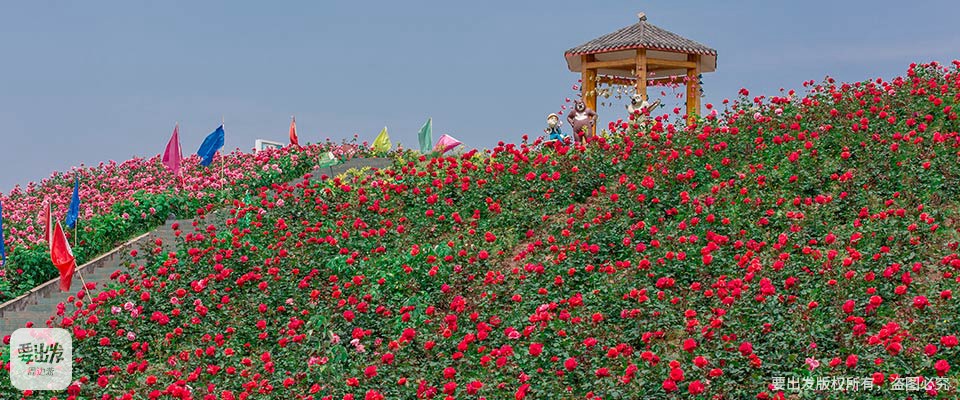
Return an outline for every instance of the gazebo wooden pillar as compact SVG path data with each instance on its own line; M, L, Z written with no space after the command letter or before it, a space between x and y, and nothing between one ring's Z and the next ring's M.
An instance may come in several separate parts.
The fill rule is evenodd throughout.
M582 65L583 65L581 73L581 88L582 98L586 106L596 111L597 97L596 89L597 85L597 69L589 67L595 63L594 56L590 54L581 56L583 60Z
M585 104L596 111L597 83L630 84L646 101L648 81L682 77L686 86L686 112L689 121L695 121L700 113L699 77L702 73L715 71L717 60L716 50L648 23L645 14L640 13L638 23L592 40L580 46L567 50L565 54L569 70L581 73L581 95Z
M691 66L687 65L686 74L686 102L688 118L694 118L699 115L701 98L699 91L700 59L700 55L694 54L689 54L687 62L693 65Z

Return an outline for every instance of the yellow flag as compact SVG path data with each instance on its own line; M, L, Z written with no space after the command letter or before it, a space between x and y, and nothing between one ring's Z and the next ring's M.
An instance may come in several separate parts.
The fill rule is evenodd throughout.
M384 153L389 151L392 147L392 143L387 132L387 128L385 126L383 129L374 141L372 145L372 150L376 152L380 152Z

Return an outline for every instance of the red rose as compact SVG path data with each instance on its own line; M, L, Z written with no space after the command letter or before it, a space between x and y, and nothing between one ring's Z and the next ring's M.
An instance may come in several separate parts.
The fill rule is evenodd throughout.
M696 366L702 368L708 364L708 362L705 358L701 356L697 356L693 361Z
M916 296L913 302L913 306L918 309L922 309L928 305L929 305L929 303L928 299L924 296Z
M746 356L753 353L753 348L751 343L749 342L743 342L739 347L739 352L744 356Z
M593 323L596 324L602 322L604 318L603 317L602 313L596 312L598 313L594 313L591 318L592 318Z
M850 314L854 312L855 304L853 300L848 300L843 304L842 309L846 314Z
M544 344L538 343L531 343L528 350L530 355L533 356L538 356L542 353L543 345Z
M876 386L881 386L884 382L884 374L880 372L876 372L872 374L873 384Z
M675 381L680 382L684 380L684 374L681 368L672 368L669 374L670 379L671 379Z
M473 395L477 393L483 386L483 383L479 381L473 381L469 383L468 383L466 388L467 392L469 395Z
M517 400L523 400L529 391L530 385L528 384L524 384L520 386L515 394L515 399Z
M688 393L692 395L696 395L703 392L705 389L704 385L698 380L691 382L688 387Z
M675 382L671 379L667 379L663 382L662 386L663 390L667 392L672 392L676 390L677 390L677 386Z
M444 386L444 393L449 395L453 395L455 392L457 387L457 383L455 382L447 382Z
M950 367L949 363L945 360L944 359L940 359L935 363L934 367L939 377L943 377L950 369Z
M886 348L887 352L892 355L896 355L899 354L902 349L902 345L898 342L891 342Z
M456 370L452 367L448 367L443 370L443 375L445 379L452 379L454 378L456 374Z
M958 341L957 337L953 335L948 335L950 336L943 336L941 339L941 344L946 347L950 348L954 347L958 345Z
M858 360L857 356L853 354L852 354L847 357L847 358L845 363L848 368L855 368L857 364Z

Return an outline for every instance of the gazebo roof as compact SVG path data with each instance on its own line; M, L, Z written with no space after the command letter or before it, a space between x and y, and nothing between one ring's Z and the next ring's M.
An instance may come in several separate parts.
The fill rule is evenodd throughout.
M717 55L717 51L705 45L661 28L648 22L644 19L637 23L589 41L579 46L570 49L565 52L566 55L579 55L600 53L631 49L641 49L660 50L690 54L709 55Z
M713 72L716 67L717 51L705 45L661 28L646 21L646 16L641 12L639 22L613 32L599 37L566 51L565 56L570 70L576 72L581 70L581 55L595 55L596 60L611 60L631 58L636 49L648 49L648 57L672 60L687 60L686 55L700 55L700 66L701 72ZM660 73L665 75L686 72L679 70L665 70ZM615 75L627 77L631 75L615 71L600 71Z

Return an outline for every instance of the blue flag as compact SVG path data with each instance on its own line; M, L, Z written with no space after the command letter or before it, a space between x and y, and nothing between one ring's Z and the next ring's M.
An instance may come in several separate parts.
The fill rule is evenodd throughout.
M0 201L0 265L4 265L6 260L3 229L2 208L2 201Z
M218 150L222 148L224 144L224 132L223 125L220 125L216 130L206 137L198 151L197 155L201 157L201 165L208 166L212 163L214 156Z
M79 207L80 203L79 192L79 177L75 177L75 184L73 194L67 215L65 221L68 228L73 229L75 228L79 215Z

